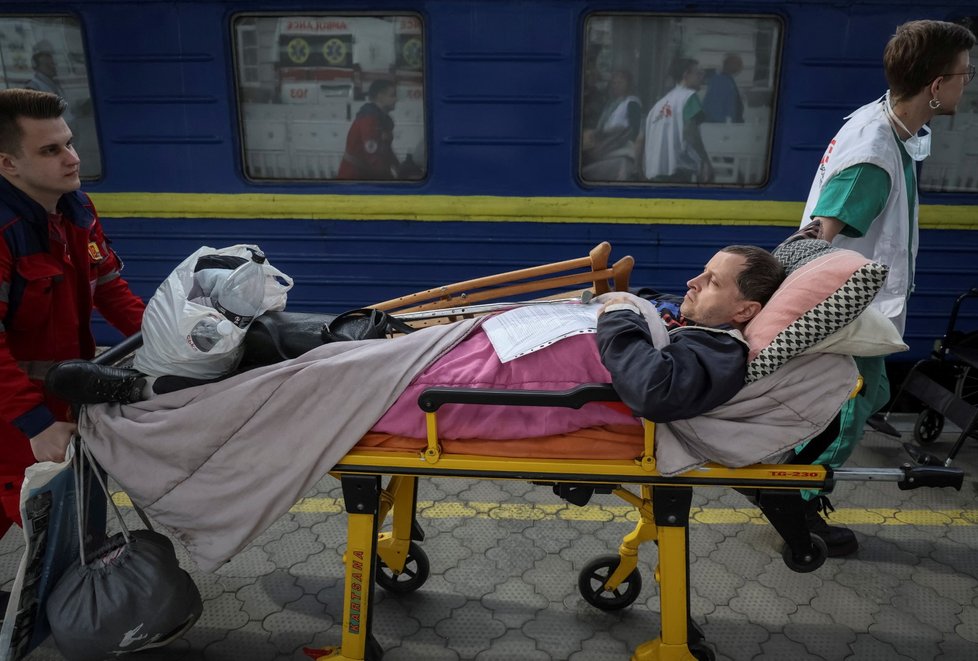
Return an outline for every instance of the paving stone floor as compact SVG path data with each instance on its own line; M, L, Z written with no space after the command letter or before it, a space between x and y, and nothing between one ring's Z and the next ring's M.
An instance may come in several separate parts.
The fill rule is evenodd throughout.
M852 527L861 546L850 558L830 559L814 573L796 574L781 561L779 537L742 496L724 488L695 489L690 533L692 614L720 661L790 660L971 661L978 656L978 445L970 440L954 464L967 470L964 489L899 490L894 482L843 482L831 497L837 509L830 520ZM376 589L373 630L389 661L522 660L614 661L628 659L636 646L659 635L659 602L653 571L656 561L655 544L644 544L639 553L644 586L635 604L619 612L602 612L587 604L577 591L577 572L595 556L616 553L622 536L631 530L635 511L610 495L596 496L586 509L558 500L549 489L520 482L433 479L420 481L419 521L427 536L421 544L431 563L431 576L419 591L398 596ZM141 660L267 661L304 658L302 647L339 644L346 523L338 480L326 476L303 501L215 574L196 572L183 554L204 598L204 612L196 626L169 647L132 657ZM894 468L907 459L898 441L871 431L848 465ZM18 536L9 533L0 544L0 573L8 588L22 550ZM27 661L55 661L63 658L50 641L30 655ZM895 420L907 439L914 419L904 415ZM952 436L947 434L933 448L946 454Z

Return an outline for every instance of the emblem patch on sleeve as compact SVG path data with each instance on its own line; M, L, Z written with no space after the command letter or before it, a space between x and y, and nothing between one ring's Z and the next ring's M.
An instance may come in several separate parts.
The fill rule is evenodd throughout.
M106 257L104 250L95 242L88 242L88 251L91 261L95 263L101 263Z

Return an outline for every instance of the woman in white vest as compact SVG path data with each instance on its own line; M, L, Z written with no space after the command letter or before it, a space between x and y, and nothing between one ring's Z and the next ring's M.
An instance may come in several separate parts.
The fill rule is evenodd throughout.
M619 181L633 179L636 171L635 154L635 141L640 131L642 112L640 99L632 93L632 74L625 70L618 70L613 73L609 84L610 100L604 108L594 129L587 130L583 133L584 161L582 176L586 179Z
M655 181L689 183L695 180L698 184L710 181L713 175L712 166L702 141L699 126L706 119L701 101L697 92L703 81L703 73L695 59L678 59L672 67L672 75L678 84L655 104L647 116L643 133L644 139L638 140L645 179Z
M939 21L921 20L900 25L884 50L883 63L889 88L883 97L856 110L831 141L820 162L803 214L802 227L817 220L819 236L839 247L852 249L890 268L886 284L872 304L904 333L908 299L913 289L914 267L918 244L918 207L915 163L924 160L930 151L930 129L926 124L937 115L954 114L966 86L976 74L968 53L976 43L974 34L962 25ZM866 420L888 402L890 393L883 357L855 358L864 380L863 395L853 399L841 410L841 432L835 443L815 462L837 467L843 463L861 438ZM810 527L824 526L831 556L834 543L840 556L857 549L855 536L845 528L827 526L813 507L809 519Z

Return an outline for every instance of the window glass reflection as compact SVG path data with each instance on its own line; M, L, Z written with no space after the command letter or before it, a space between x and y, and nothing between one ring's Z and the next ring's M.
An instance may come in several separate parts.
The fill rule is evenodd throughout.
M239 16L234 22L237 85L242 120L245 172L252 179L393 181L423 179L426 169L423 80L423 37L421 20L414 16L262 16Z
M66 100L69 109L63 114L74 135L74 145L81 161L80 170L82 179L92 179L101 176L101 161L81 32L78 22L69 16L0 16L0 83L4 88L25 87L57 94Z
M581 179L590 182L644 182L656 184L739 185L759 186L766 181L781 29L777 19L756 17L699 18L676 16L594 15L587 21L582 90Z
M978 192L978 81L973 80L966 85L954 115L939 115L931 121L932 135L931 155L921 163L919 185L922 190L938 192ZM971 64L978 63L978 46L970 52Z

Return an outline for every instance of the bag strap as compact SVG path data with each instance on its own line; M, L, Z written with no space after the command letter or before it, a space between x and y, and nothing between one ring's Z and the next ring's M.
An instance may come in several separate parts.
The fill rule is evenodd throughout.
M73 439L75 450L73 458L73 466L76 484L76 519L78 527L80 560L82 566L87 565L85 554L85 539L84 532L87 528L87 509L85 505L88 500L88 493L92 488L86 477L86 464L95 478L104 496L108 501L116 516L124 539L127 544L131 541L131 535L120 510L109 493L105 479L102 474L102 470L85 442L79 435L75 435ZM145 526L150 530L154 529L147 515L138 505L132 503L134 509Z
M395 332L408 333L417 330L386 312L372 308L361 308L342 313L322 326L321 337L324 343L339 341L345 341L383 338L392 336Z

